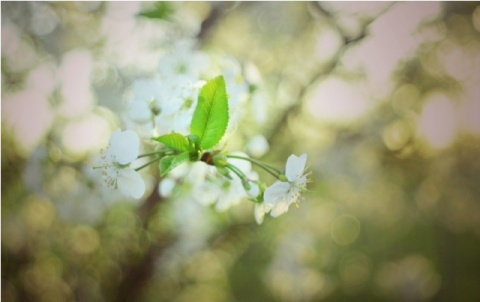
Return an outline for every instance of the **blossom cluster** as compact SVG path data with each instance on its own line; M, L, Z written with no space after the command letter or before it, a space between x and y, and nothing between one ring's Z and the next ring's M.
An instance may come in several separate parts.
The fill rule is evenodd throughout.
M247 155L245 152L230 152L224 149L229 137L239 121L247 99L253 98L251 86L245 78L240 65L232 59L213 61L204 54L184 45L175 52L162 58L157 76L137 80L133 83L123 119L126 130L118 129L111 135L107 149L102 151L101 162L96 166L101 169L106 186L119 190L125 196L140 199L145 195L146 186L140 170L153 165L158 166L160 180L158 186L159 194L165 197L188 193L201 205L213 205L219 211L224 211L243 200L249 200L255 203L254 218L261 225L266 214L276 217L288 211L291 204L297 204L301 199L301 193L306 190L308 175L306 168L307 155L290 155L283 171ZM264 170L277 180L269 186L260 179L254 167ZM262 154L269 146L264 138L258 136L254 138L260 147L253 153Z

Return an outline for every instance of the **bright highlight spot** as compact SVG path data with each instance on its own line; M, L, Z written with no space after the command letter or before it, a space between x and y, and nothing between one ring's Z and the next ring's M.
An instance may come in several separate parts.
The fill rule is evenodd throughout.
M399 150L406 145L411 136L410 127L406 121L400 120L401 121L396 121L392 123L385 128L383 132L383 139L385 144L387 148L393 151Z
M424 42L424 37L415 33L421 23L436 17L441 11L441 4L432 2L410 3L405 2L403 3L397 3L393 8L373 22L369 28L369 36L358 46L347 51L342 61L345 66L357 71L363 71L368 80L372 94L379 98L386 97L393 87L391 77L392 74L403 58L407 58L412 55L422 42ZM408 22L406 22L406 16L408 16Z
M60 92L63 97L63 99L59 108L59 113L65 117L73 117L78 116L90 110L93 104L93 95L90 86L90 76L94 65L89 51L76 49L71 51L64 55L61 66L59 67L58 74L58 79L61 84Z
M430 96L427 100L422 112L422 114L418 124L418 128L419 134L425 138L432 147L437 148L444 148L451 144L455 138L457 131L457 127L455 119L455 112L451 102L445 95L437 93Z
M50 201L46 198L32 195L33 196L28 197L25 206L22 210L22 215L29 230L35 232L41 230L45 230L49 228L53 222L55 215L55 211L54 207Z
M337 53L343 42L338 32L331 28L327 28L327 29L321 32L317 38L316 45L316 56L320 62L326 62L329 60Z
M336 78L332 78L321 83L314 91L309 101L308 106L312 115L320 120L330 122L350 122L360 117L365 114L371 105L361 88L356 84L350 84L343 80Z
M19 93L5 96L2 100L2 121L5 122L5 129L12 131L14 136L18 138L17 142L24 152L30 153L33 148L38 145L52 125L54 117L46 96L38 93L35 89L29 89Z
M70 245L73 250L77 253L82 254L89 254L95 251L99 247L100 243L100 238L96 230L89 226L85 225L79 225L72 230L70 240Z
M81 119L69 123L63 130L62 141L67 152L77 156L82 156L89 152L97 152L105 143L108 139L110 130L109 126L106 120L96 115L92 114Z
M479 33L480 31L480 5L478 5L475 9L472 15L472 22L475 28Z

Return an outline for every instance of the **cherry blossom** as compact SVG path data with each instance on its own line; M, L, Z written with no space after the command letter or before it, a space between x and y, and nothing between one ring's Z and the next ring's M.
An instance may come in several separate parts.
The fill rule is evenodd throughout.
M137 199L143 196L145 189L145 184L139 173L130 167L130 163L138 157L140 142L138 135L132 130L121 131L118 129L113 132L110 138L108 148L102 156L103 162L101 166L104 170L102 174L107 185L120 191L123 195Z
M266 212L270 212L271 217L276 217L288 211L289 206L293 203L297 203L302 192L306 190L307 178L308 174L305 173L305 168L307 157L306 153L300 156L292 155L287 160L285 173L286 181L277 181L265 190L264 195L264 205L263 210ZM256 210L260 212L260 209Z

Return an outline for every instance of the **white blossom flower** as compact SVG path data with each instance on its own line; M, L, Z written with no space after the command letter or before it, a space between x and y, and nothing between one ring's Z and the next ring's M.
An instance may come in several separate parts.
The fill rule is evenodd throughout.
M297 203L301 193L306 190L307 176L305 172L305 166L307 158L306 153L298 157L292 154L287 161L285 175L288 181L277 181L265 190L264 195L264 201L265 205L264 208L265 212L271 211L270 212L271 217L276 217L288 211L289 206L293 203ZM269 209L270 205L272 209Z
M121 165L125 165L128 164L137 158L139 153L139 145L140 143L138 135L132 130L127 130L122 132L118 129L113 132L109 141L109 145L108 150L113 157L113 159Z
M140 143L138 135L132 130L121 131L118 129L113 132L109 141L109 145L102 157L104 162L101 167L104 169L103 176L107 185L117 189L126 196L130 196L138 199L145 193L145 184L140 174L129 166L131 162L137 158L139 153L139 147Z
M138 172L131 168L125 168L118 171L117 178L117 186L120 192L124 195L133 197L137 199L143 196L145 189L145 184L142 178Z
M143 137L157 136L171 132L188 133L189 126L196 106L198 92L201 87L202 82L194 80L184 75L173 75L167 78L158 77L147 79L140 79L135 81L132 86L132 96L125 115L127 125L135 129Z

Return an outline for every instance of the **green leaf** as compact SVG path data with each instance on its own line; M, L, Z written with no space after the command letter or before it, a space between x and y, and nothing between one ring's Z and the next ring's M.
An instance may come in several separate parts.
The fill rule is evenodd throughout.
M143 11L139 13L138 12L138 16L153 19L161 19L168 20L174 12L174 9L171 3L165 2L156 2L153 7L152 9Z
M197 105L195 109L190 128L191 134L197 135L200 140L200 146L203 150L212 148L222 139L227 127L229 118L228 107L228 97L227 97L225 81L223 76L218 76L205 84L200 91Z
M190 145L189 139L181 134L177 133L170 133L152 139L154 140L164 144L166 146L178 151L192 151L192 149Z
M182 153L177 155L167 156L161 159L159 164L160 174L162 177L164 176L176 167L188 160L190 156L189 152L184 152Z

